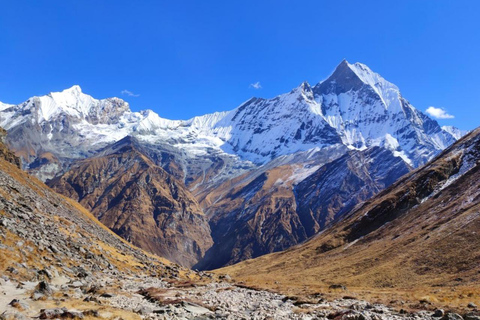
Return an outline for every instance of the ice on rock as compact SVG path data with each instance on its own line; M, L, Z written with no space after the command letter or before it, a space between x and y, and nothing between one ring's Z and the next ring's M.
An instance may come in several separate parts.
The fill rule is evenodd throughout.
M61 92L54 92L44 96L34 97L19 105L0 104L0 126L11 129L38 125L42 130L36 134L44 150L55 150L60 140L65 142L61 149L65 156L71 154L85 155L92 150L79 150L80 145L101 147L130 135L152 144L168 144L190 157L196 157L207 154L218 153L238 158L242 161L264 164L280 156L335 146L341 146L361 150L374 146L384 146L414 166L424 163L461 136L462 132L446 127L442 128L433 120L416 109L403 98L397 86L389 82L363 64L342 61L333 73L325 80L312 87L306 81L290 92L271 99L252 98L231 111L213 113L186 120L170 120L162 118L151 110L132 112L127 102L117 98L98 100L82 92L80 86L74 86Z

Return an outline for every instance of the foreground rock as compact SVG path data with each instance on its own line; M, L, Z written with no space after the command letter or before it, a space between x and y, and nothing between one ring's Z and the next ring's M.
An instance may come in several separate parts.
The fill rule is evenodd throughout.
M51 284L53 295L40 303L30 298L28 288L35 290L33 285L28 285L16 294L17 298L27 308L19 308L13 304L8 305L0 304L0 319L22 319L22 317L36 317L40 319L59 319L110 318L118 314L146 319L333 319L350 320L364 319L369 320L392 319L428 319L432 320L445 319L478 319L478 314L473 312L463 316L450 312L439 317L439 312L429 311L408 312L379 304L372 304L365 301L347 297L335 300L327 300L319 296L300 299L262 290L256 290L228 282L212 281L209 276L197 282L165 279L147 276L125 276L119 275L107 277L92 277L90 283L81 289L61 284ZM22 285L1 279L0 284L0 291Z

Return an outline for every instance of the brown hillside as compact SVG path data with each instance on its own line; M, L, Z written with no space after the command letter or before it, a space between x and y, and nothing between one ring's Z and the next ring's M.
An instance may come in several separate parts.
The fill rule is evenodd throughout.
M223 184L208 194L202 202L210 222L214 244L203 259L195 267L201 269L214 269L273 252L284 250L304 241L333 222L342 218L351 208L387 187L411 169L402 159L393 155L391 151L379 147L375 147L361 151L350 151L338 158L324 163L320 161L282 165L247 173ZM304 178L303 170L310 166L317 169Z
M329 286L341 284L354 291L389 292L393 295L404 293L403 298L415 298L415 292L429 293L430 298L448 304L480 300L480 237L478 233L480 226L480 170L478 165L480 158L480 129L477 129L425 166L407 175L392 186L351 212L346 219L317 235L307 242L280 253L271 254L219 270L253 285L268 287L287 292L328 291Z
M187 189L170 174L156 165L136 148L134 139L129 137L103 151L98 156L79 161L60 177L53 179L48 184L57 191L77 201L91 211L99 220L116 233L137 246L185 266L191 266L201 258L212 243L208 223L197 202Z

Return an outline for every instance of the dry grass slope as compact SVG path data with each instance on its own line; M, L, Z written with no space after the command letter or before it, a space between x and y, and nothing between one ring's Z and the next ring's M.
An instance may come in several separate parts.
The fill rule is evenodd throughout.
M312 294L318 292L329 292L334 296L345 296L345 292L332 289L336 285L346 286L350 294L356 294L364 298L409 301L412 308L422 299L440 305L465 307L468 302L480 302L480 238L478 234L480 227L480 170L477 164L480 153L480 130L477 130L446 151L430 164L407 175L398 182L372 199L359 206L344 220L302 244L280 253L271 254L218 270L219 273L228 273L236 279L249 285L278 290L288 294ZM467 165L467 161L474 163L472 168L456 180L452 180L462 167Z

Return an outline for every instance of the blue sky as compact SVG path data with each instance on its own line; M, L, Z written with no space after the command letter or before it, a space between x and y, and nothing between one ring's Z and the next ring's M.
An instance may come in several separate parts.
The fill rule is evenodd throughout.
M119 96L128 101L134 111L150 108L166 118L181 119L216 111L231 110L253 95L268 98L291 90L305 80L314 84L327 77L344 57L350 62L361 62L399 86L404 96L417 108L424 111L430 106L443 109L455 118L439 120L440 124L455 125L463 129L472 129L480 125L480 18L480 1L423 0L407 1L247 1L72 1L18 1L0 2L0 102L19 103L34 95L41 95L79 84L85 92L97 98Z

